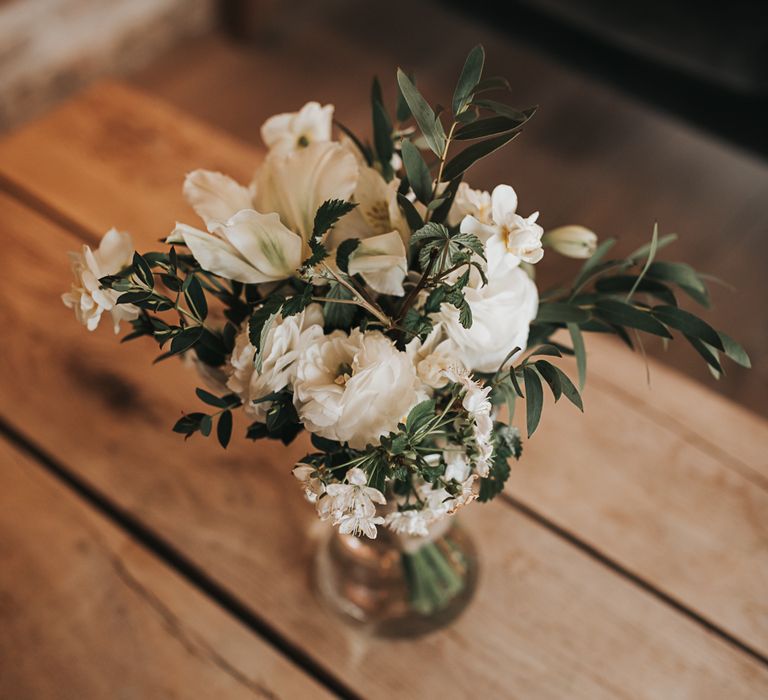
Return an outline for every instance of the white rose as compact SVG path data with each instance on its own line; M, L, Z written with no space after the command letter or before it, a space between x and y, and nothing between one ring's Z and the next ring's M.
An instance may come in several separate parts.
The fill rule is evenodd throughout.
M236 339L234 348L227 365L228 380L227 388L241 397L246 415L258 420L264 420L271 403L267 402L252 403L267 395L291 386L295 377L297 361L307 345L311 345L323 336L323 319L321 307L317 304L311 304L302 313L283 319L280 315L275 319L264 340L262 351L261 371L257 370L255 363L256 349L250 342L247 322L243 327Z
M294 385L294 401L301 421L308 430L323 437L348 443L354 450L363 448L368 444L378 444L380 437L393 431L414 405L424 398L414 367L408 355L397 350L391 340L378 331L363 333L354 328L349 335L338 330L309 345L298 360Z
M119 332L120 322L136 319L140 310L132 304L115 304L120 293L109 289L101 289L99 278L117 273L132 263L134 248L130 235L113 228L104 235L97 250L93 251L89 246L83 245L81 253L69 252L74 279L70 291L62 295L62 301L68 308L72 308L78 321L92 331L96 329L105 310L111 313L115 334Z
M461 363L455 355L455 350L452 341L445 337L442 327L438 323L423 342L419 338L415 338L408 343L405 349L416 369L418 378L427 386L436 389L445 386L449 381L445 371Z
M472 310L473 324L468 330L460 324L458 311L452 305L444 304L435 318L443 324L443 330L453 345L448 349L467 369L483 372L495 372L507 355L515 346L525 350L531 321L535 318L538 306L538 294L535 284L520 267L505 270L489 280L489 284L477 288L465 287L465 296Z

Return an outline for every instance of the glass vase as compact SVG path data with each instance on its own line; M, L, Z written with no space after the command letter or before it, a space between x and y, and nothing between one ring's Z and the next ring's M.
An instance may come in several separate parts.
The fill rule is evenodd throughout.
M314 585L322 600L348 621L358 625L379 636L396 637L416 636L446 625L460 614L472 598L477 578L477 561L475 548L466 532L451 517L432 526L428 537L405 537L380 527L376 539L341 534L333 527L319 543L315 558Z

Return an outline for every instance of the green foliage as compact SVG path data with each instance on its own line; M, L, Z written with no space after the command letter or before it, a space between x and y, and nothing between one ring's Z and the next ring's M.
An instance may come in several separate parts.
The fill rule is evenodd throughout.
M326 328L330 330L336 329L349 330L352 326L359 308L351 304L326 302L323 307L323 311ZM348 301L352 300L352 294L348 289L337 283L332 283L326 295L327 298Z
M348 273L349 259L351 255L359 246L361 242L359 238L351 238L344 241L338 246L336 254L336 265L343 273Z
M418 149L407 139L403 139L401 146L401 153L408 180L418 200L424 204L428 204L432 196L432 178L425 162Z
M442 157L446 142L446 136L440 120L409 78L402 70L398 68L397 79L400 90L429 147L438 157Z
M477 45L470 52L466 60L455 89L452 101L452 108L455 115L459 115L466 109L476 87L481 78L485 60L485 53L482 45Z

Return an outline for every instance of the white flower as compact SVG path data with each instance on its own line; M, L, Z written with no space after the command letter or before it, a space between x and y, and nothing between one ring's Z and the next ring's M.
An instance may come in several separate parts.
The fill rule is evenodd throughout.
M208 230L212 232L241 210L253 208L252 191L222 173L198 169L187 174L183 187L183 195L194 210L204 221Z
M89 246L84 244L80 253L69 253L74 280L69 291L62 295L62 301L68 308L72 308L78 321L83 324L91 331L96 329L105 310L111 313L115 334L119 332L120 322L132 320L138 317L140 309L130 304L115 304L120 292L100 288L99 278L109 275L116 274L132 263L134 248L130 234L119 232L113 228L104 235L97 250L93 251Z
M469 286L463 291L472 311L473 322L470 328L464 328L459 321L458 311L451 305L443 304L439 313L434 315L435 320L441 322L445 333L452 345L445 350L468 369L481 372L495 372L509 352L516 347L525 349L531 321L535 318L538 306L538 294L535 284L521 268L507 269L489 280L489 284L478 287Z
M491 195L486 191L472 189L466 182L460 182L448 216L448 223L453 226L460 224L466 216L471 216L481 223L488 225L493 225Z
M318 509L323 501L327 501L322 507L321 516L328 513L333 519L333 525L339 525L340 533L357 535L364 534L373 540L377 534L376 525L384 524L384 518L376 515L376 504L386 505L386 499L380 491L367 485L367 479L364 471L356 467L348 470L345 483L328 484L325 488L326 496L318 501Z
M375 291L379 293L400 296L404 295L403 281L407 273L408 266L405 248L400 234L396 231L391 232L367 238L362 241L350 256L348 268L350 274L360 274L368 285Z
M537 223L538 211L525 219L516 213L517 203L517 195L509 185L498 185L491 194L492 224L484 223L474 216L468 215L461 221L461 232L474 234L484 243L489 277L493 276L500 271L503 275L505 268L516 268L522 261L533 264L541 260L543 253L541 241L543 230Z
M596 250L598 238L594 232L582 226L576 225L569 225L556 228L545 233L542 239L543 245L548 246L560 254L567 257L583 259L591 257Z
M378 331L362 333L356 327L349 335L338 330L317 340L305 348L298 361L294 386L294 401L301 421L308 430L323 437L349 443L353 449L362 449L368 444L378 444L380 437L396 429L397 424L423 396L412 362L406 353L397 350L391 340Z
M343 514L334 524L338 525L341 534L351 534L356 536L365 535L371 539L377 538L377 530L376 525L384 524L384 517L368 515L358 508L354 512Z
M245 283L261 283L285 279L295 274L303 259L303 243L301 238L283 225L276 213L261 214L251 209L245 209L238 212L225 223L217 227L212 234L178 222L167 242L183 241L202 268L224 278Z
M436 389L444 386L448 381L444 371L456 365L458 361L453 352L453 342L444 337L442 328L438 323L423 342L419 338L415 338L408 343L405 349L415 367L419 380L429 387Z
M276 212L284 226L301 236L306 244L312 231L315 215L321 204L330 199L348 200L356 188L358 177L358 165L353 155L341 145L331 142L314 142L305 148L283 155L273 152L268 155L255 180L254 208L261 212Z
M490 386L484 387L473 379L466 370L449 369L446 374L449 380L458 384L464 388L464 394L462 401L462 406L469 415L473 423L473 436L476 449L473 459L475 470L479 476L486 477L489 472L493 451L492 437L493 421L491 416L492 405L488 397L491 390Z
M420 510L409 509L402 511L395 511L387 514L384 519L386 526L397 534L415 537L427 537L429 534L428 526L432 518L432 513L424 509Z
M330 141L331 137L334 106L330 105L322 106L316 102L308 102L298 112L278 114L271 117L262 125L261 130L262 139L272 152L283 154L304 148L315 142L323 142Z
M261 355L261 371L257 369L255 362L256 349L250 342L247 322L243 326L236 339L233 351L228 361L227 372L229 376L227 388L241 397L246 415L263 422L272 403L258 400L270 394L291 386L296 374L297 361L307 346L311 345L323 336L323 321L322 310L318 304L311 304L301 313L284 319L279 315L274 319L264 340Z
M319 478L311 476L317 471L314 466L302 463L298 463L293 469L292 472L295 478L300 481L303 487L306 500L311 503L317 503L318 499L325 493L325 486Z
M341 219L332 231L329 241L334 247L347 238L355 237L363 239L397 230L405 243L410 237L410 230L400 208L397 198L397 194L400 183L399 179L394 178L388 183L377 170L366 165L359 165L359 174L352 198L358 205L350 214Z

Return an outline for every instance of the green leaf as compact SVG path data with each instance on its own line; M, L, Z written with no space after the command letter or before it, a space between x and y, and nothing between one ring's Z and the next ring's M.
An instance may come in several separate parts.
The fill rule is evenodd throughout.
M699 339L691 336L684 336L697 352L718 375L723 373L723 370L718 358L716 351L715 351Z
M745 350L739 343L723 332L719 330L718 334L725 352L726 356L739 365L746 368L751 368L751 363L750 358Z
M413 204L405 195L398 193L397 198L399 204L404 214L409 227L413 231L417 230L423 226L424 222L420 215Z
M175 423L172 429L174 432L186 435L188 437L200 429L200 423L205 414L198 412L185 414Z
M115 304L135 304L143 302L147 300L152 296L152 292L140 291L136 291L134 292L127 292L120 294L116 300Z
M323 312L326 325L331 329L336 329L349 330L354 320L355 315L357 311L357 307L351 304L325 302L323 306ZM340 284L336 283L332 283L326 296L331 299L352 300L352 293Z
M641 310L629 304L613 299L598 299L596 303L596 313L609 323L634 328L666 338L672 338L672 336L663 324L654 318L649 311Z
M191 326L181 331L172 338L170 348L169 354L174 355L179 354L188 350L194 346L202 336L203 332L202 326Z
M537 347L533 350L528 357L529 358L536 356L549 356L562 357L561 351L555 346L551 344L544 344Z
M200 322L204 321L208 313L208 307L205 295L201 285L199 281L194 274L187 276L181 288L190 311Z
M409 119L411 115L411 111L400 87L398 83L396 111L396 118L399 123L404 122ZM413 74L409 74L408 77L411 82L415 84Z
M520 398L524 398L524 395L522 391L518 381L517 374L518 370L514 368L511 368L509 374L510 379L515 392Z
M579 392L565 373L556 366L552 365L558 373L562 394L566 396L567 399L583 412L583 403Z
M498 115L514 120L520 125L528 121L537 111L536 107L524 109L518 109L497 101L486 99L473 100L473 105L480 108L487 109Z
M607 276L596 281L595 286L595 291L610 294L627 292L635 287L635 293L645 293L658 299L668 305L676 305L676 299L674 294L670 288L664 284L655 280L643 279L635 286L638 277L634 275L614 275L612 276Z
M608 238L600 243L591 257L585 261L573 285L574 294L578 291L589 278L597 266L606 254L613 246L617 240L613 238Z
M220 415L217 426L217 438L220 444L223 448L227 447L230 441L232 433L233 421L232 413L230 410L226 410Z
M490 91L501 90L511 91L511 86L507 78L499 76L490 76L492 77L485 78L479 81L474 90L474 94Z
M368 166L373 166L373 155L369 147L362 143L362 142L353 131L352 131L342 123L333 119L333 123L352 141L364 158Z
M657 306L652 309L653 316L667 325L680 331L689 336L698 338L720 350L724 350L723 344L717 332L707 323L688 311L672 306Z
M226 398L218 397L201 388L196 388L195 392L200 400L209 405L218 408L225 408L231 403Z
M439 208L434 211L430 220L436 223L444 223L447 218L459 187L461 181L461 177L458 177L450 182L446 188L443 191L441 198L443 201Z
M658 225L654 223L654 227L648 253L646 262L641 272L636 279L633 285L629 291L625 299L625 302L629 303L638 286L642 281L653 261L656 254L658 243Z
M361 242L359 238L351 238L343 241L336 250L336 263L338 268L344 273L348 273L348 267L350 255L357 249Z
M653 241L643 245L628 256L627 256L629 260L637 261L648 255L653 244ZM678 238L677 234L671 233L673 234L667 234L657 239L655 246L657 252L677 240ZM657 229L655 225L654 230Z
M442 125L432 109L408 77L402 70L398 68L397 77L398 85L429 147L438 157L442 157L445 146L446 137Z
M255 310L249 320L249 339L251 343L258 351L261 347L263 331L268 322L278 313L283 303L284 299L280 297L273 296L266 299L262 306Z
M537 316L535 320L540 323L583 323L589 320L590 315L588 311L581 309L577 306L563 302L546 302L539 305Z
M450 181L460 176L477 161L487 156L507 144L518 135L518 131L499 136L471 145L453 158L447 163L443 171L442 181Z
M427 425L431 419L435 418L435 400L429 399L417 404L411 409L406 419L406 430L411 436Z
M134 252L132 263L133 270L136 275L146 287L154 288L154 281L153 274L149 265L143 256L141 256L138 252Z
M539 360L535 362L536 368L541 376L548 384L553 395L555 402L557 402L562 394L562 385L559 375L555 366L544 360Z
M477 45L470 52L467 57L455 89L452 101L452 109L454 114L458 115L465 109L473 94L474 90L481 78L485 59L485 53L482 45Z
M538 374L533 368L527 366L523 368L523 376L525 385L526 399L526 419L527 433L529 438L533 435L540 421L543 403L543 392L540 378Z
M522 125L520 121L504 116L496 116L478 120L466 125L455 131L454 135L454 139L459 140L468 140L485 137L508 132L514 129L519 129Z
M580 327L574 323L568 323L567 328L571 337L574 353L576 357L579 382L579 389L583 390L586 380L587 359L585 346L583 336Z
M661 261L655 261L648 270L647 277L652 279L674 283L702 306L709 307L709 302L708 292L704 283L691 266L684 263L676 263Z
M432 195L432 177L426 164L418 149L407 139L403 139L401 147L401 152L408 180L418 200L425 204L428 203Z
M312 301L313 289L312 284L307 284L300 292L286 299L281 308L281 315L285 318L301 313Z
M378 159L382 168L382 174L386 181L391 180L393 174L391 164L390 164L394 151L393 141L392 137L393 129L391 121L383 105L380 100L374 98L372 105L373 121L373 132L374 148Z
M312 239L318 239L327 231L342 217L354 209L358 205L355 203L337 199L330 199L323 202L315 214L313 229L311 236Z
M203 415L200 420L200 433L207 438L210 434L212 429L212 420L210 415Z

